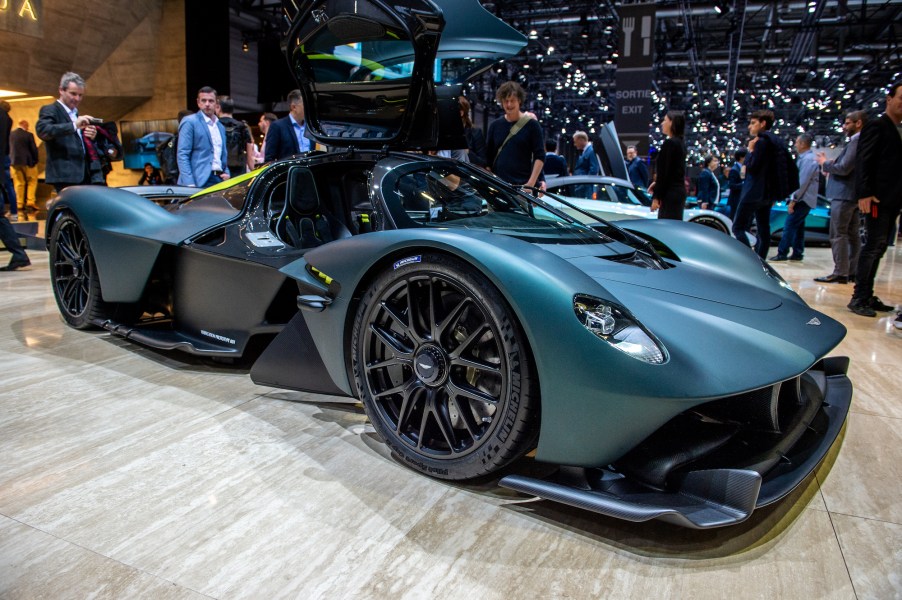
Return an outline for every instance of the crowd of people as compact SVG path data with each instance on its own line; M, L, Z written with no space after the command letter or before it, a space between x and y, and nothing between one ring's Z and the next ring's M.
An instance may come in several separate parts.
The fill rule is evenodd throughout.
M815 208L822 178L826 179L825 194L830 203L830 237L834 266L832 273L815 278L818 283L856 284L848 308L857 315L872 317L881 311L894 310L873 294L876 271L889 243L893 240L902 203L902 180L896 171L902 162L902 81L888 86L885 112L871 121L863 110L848 113L842 128L849 140L834 160L814 148L812 136L804 132L794 140L797 157L792 160L787 142L771 132L776 118L771 110L756 110L749 115L747 147L735 150L732 164L721 169L719 157L712 153L704 158L696 183L696 196L700 209L715 209L725 191L733 236L764 259L776 262L804 260L806 216ZM168 169L146 163L138 185L171 183L203 189L252 170L258 166L316 148L307 134L303 99L299 89L288 93L288 114L281 118L266 111L257 122L264 141L258 146L247 123L233 117L235 102L206 86L197 93L197 112L180 112L178 131L170 143L174 156ZM468 147L441 153L486 169L507 183L543 190L547 176L602 174L601 165L588 134L579 130L572 135L573 167L557 152L559 143L546 137L536 115L525 110L526 92L517 82L507 81L497 89L496 99L504 114L490 122L485 134L473 124L470 101L460 96L460 115ZM111 161L122 158L115 125L77 111L86 91L84 79L72 72L62 75L57 100L40 108L35 128L47 151L45 180L58 193L72 185L105 185ZM13 234L10 222L18 219L18 198L26 214L36 210L38 150L27 120L20 120L13 130L9 104L0 99L0 191L9 210L0 210L0 236L14 257L3 270L23 269L31 263ZM682 220L688 191L685 115L678 111L668 111L659 126L664 137L651 172L633 144L626 147L625 166L631 184L647 190L658 218ZM787 217L775 256L769 257L771 207L787 199ZM863 220L867 237L862 245L859 222ZM902 315L895 324L902 328Z

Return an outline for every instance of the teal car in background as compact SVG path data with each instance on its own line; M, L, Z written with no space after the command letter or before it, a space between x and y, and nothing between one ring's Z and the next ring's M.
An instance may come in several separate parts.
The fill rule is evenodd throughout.
M830 202L823 195L818 195L816 207L810 211L805 220L805 238L806 244L829 244ZM770 223L771 234L772 238L780 238L788 215L788 202L784 200L776 203L771 210Z
M817 205L806 218L805 225L805 236L806 244L829 244L830 201L822 195L818 195ZM771 211L770 222L771 238L780 239L788 215L787 204L786 200L775 203ZM728 198L724 194L713 210L723 215L729 216ZM699 204L695 196L688 196L686 204L686 208L697 208Z

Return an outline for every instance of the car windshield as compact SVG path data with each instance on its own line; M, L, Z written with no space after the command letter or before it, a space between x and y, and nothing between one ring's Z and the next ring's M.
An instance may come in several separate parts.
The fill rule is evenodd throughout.
M630 235L611 224L600 220L592 226L578 222L542 201L527 194L514 191L473 168L461 163L431 162L398 177L396 187L405 216L411 221L410 226L443 227L456 227L486 230L515 237L536 243L559 244L590 244L607 243L613 240L622 241Z

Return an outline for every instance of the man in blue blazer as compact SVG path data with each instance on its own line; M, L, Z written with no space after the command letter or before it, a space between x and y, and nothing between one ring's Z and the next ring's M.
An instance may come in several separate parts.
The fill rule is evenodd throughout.
M287 116L273 122L266 134L264 161L269 162L284 158L313 149L309 139L305 138L306 128L303 100L299 90L294 90L288 94L289 112Z
M183 119L179 125L178 135L177 156L179 168L178 185L204 188L230 178L227 162L226 134L224 127L219 121L215 113L216 103L216 91L208 85L199 89L197 101L200 111Z

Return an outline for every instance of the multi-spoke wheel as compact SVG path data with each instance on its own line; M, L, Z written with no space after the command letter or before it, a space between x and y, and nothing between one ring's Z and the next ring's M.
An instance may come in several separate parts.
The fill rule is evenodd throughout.
M103 302L101 294L100 282L97 274L94 259L85 232L77 220L72 215L64 215L54 223L49 243L50 267L54 294L61 314L68 324L78 329L86 329L94 326L93 321L113 318L122 306Z
M382 274L367 291L356 316L353 336L352 359L357 388L372 423L385 442L410 466L437 477L453 479L473 478L496 470L527 453L535 439L538 410L538 385L533 375L523 333L500 294L485 277L461 261L441 255L423 255L420 260Z

